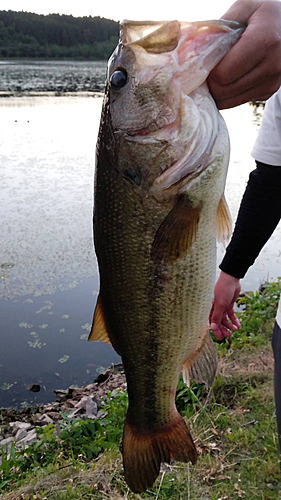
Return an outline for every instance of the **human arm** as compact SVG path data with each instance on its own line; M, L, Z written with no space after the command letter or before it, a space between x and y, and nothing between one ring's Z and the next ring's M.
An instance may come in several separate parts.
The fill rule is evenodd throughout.
M281 86L281 0L237 0L222 17L226 19L237 21L248 25L240 39L210 74L208 81L209 87L219 109L230 108L254 100L266 100Z
M215 287L213 304L210 316L211 329L218 340L222 340L226 336L231 336L231 331L239 329L239 323L235 315L233 307L240 291L240 279L244 277L248 269L254 262L256 258L276 227L281 217L281 166L269 166L257 162L257 167L250 175L249 181L242 200L232 238L220 267L222 272Z

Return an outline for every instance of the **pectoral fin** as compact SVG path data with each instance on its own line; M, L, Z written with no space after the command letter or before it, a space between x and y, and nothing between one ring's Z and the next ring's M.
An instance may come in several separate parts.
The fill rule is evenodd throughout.
M217 211L217 215L216 219L217 225L217 240L222 243L226 244L229 240L231 236L232 230L232 226L231 217L227 203L225 199L225 196L223 195L219 203Z
M175 205L166 217L158 229L156 233L152 247L151 254L154 261L159 262L173 262L187 254L195 240L197 232L201 209L201 204L194 208L191 204L186 195L182 195L178 199Z
M100 294L98 297L96 306L93 319L92 329L90 334L88 338L88 341L101 341L103 342L111 345L111 341L110 341L105 323L104 316L102 308Z

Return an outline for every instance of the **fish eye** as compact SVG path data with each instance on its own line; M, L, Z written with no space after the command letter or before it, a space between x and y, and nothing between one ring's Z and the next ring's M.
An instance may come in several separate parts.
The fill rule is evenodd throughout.
M124 70L126 69L117 69L117 70L113 72L110 78L110 82L111 86L114 90L118 90L124 87L127 82L127 72Z

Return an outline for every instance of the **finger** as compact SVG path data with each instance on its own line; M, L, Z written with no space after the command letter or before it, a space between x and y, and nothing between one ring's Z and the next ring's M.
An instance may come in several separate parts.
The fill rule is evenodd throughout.
M252 6L250 2L241 2L236 1L227 11L222 17L224 19L233 20L231 21L236 21L246 24L249 18L256 9L256 6Z
M237 328L238 330L241 326L240 322L239 320L235 314L234 310L233 309L229 311L228 312L228 316L231 321Z
M222 319L221 324L225 327L230 330L235 331L237 330L237 326L235 325L230 321L228 316L227 313L224 313Z
M215 102L217 106L220 110L232 108L252 101L265 101L270 98L272 94L263 94L255 89L251 89L251 90L244 92L240 95L233 97L227 98L223 100L219 100Z
M224 337L223 333L222 333L220 328L219 325L217 325L213 323L211 323L210 327L213 333L217 340L222 341Z
M226 308L224 303L219 304L218 300L214 300L214 302L213 302L210 314L210 323L216 324L219 328L219 326L221 323L222 318Z
M252 30L250 25L242 35L240 39L230 50L218 65L214 69L211 73L212 79L224 85L227 85L236 81L252 70L262 62L265 56L262 41L258 40L262 47L257 51L252 39ZM253 38L256 38L255 33Z
M246 102L257 100L267 100L273 93L277 91L281 83L281 72L272 75L268 74L263 78L259 75L264 72L263 68L257 67L253 71L246 75L238 81L232 84L224 86L219 84L211 79L208 81L209 87L219 109L223 109L242 104Z
M228 337L232 336L232 332L229 331L220 324L212 323L211 323L210 327L214 335L217 339L218 340L223 340L224 337Z
M226 328L229 330L233 331L233 332L237 330L239 328L235 325L225 317L224 319L223 317L221 324Z

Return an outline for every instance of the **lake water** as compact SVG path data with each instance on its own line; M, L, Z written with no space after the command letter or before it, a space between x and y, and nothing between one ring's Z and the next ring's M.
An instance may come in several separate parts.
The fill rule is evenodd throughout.
M11 90L14 95L0 99L0 125L1 129L0 172L1 195L0 200L1 226L0 253L0 328L1 336L0 359L0 407L45 403L54 400L53 389L91 383L97 375L97 369L119 361L119 357L110 346L100 343L87 343L87 339L99 287L97 265L92 243L92 227L94 154L102 101L92 89L82 96L79 92L70 97L41 95L36 87L36 96L20 95ZM260 113L253 113L253 107L245 105L238 108L222 112L230 132L232 148L226 195L234 219L250 172L254 167L254 161L249 155L257 133ZM243 281L243 289L257 289L262 281L280 276L280 225ZM73 63L79 81L81 68L88 67L87 71L95 73L94 63ZM41 384L41 391L35 394L27 390L29 385L34 383ZM99 63L97 69L99 73L99 91L103 89L104 74ZM7 92L6 83L10 68L6 65L4 83L0 91ZM12 63L11 72L20 67L23 63ZM218 247L218 260L223 254L223 248ZM64 67L65 73L70 71L67 62ZM33 82L27 70L25 78ZM25 88L24 78L20 87ZM49 71L49 62L44 71Z

